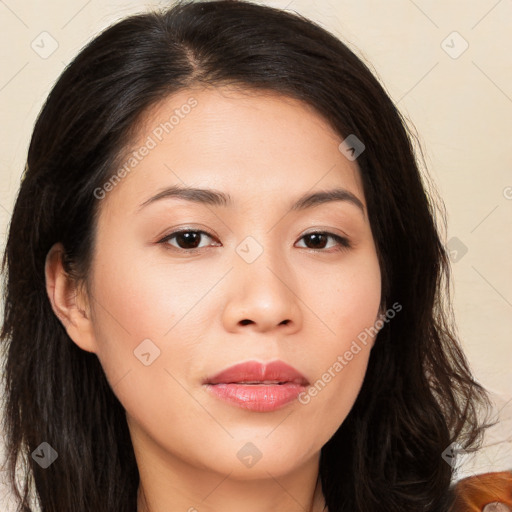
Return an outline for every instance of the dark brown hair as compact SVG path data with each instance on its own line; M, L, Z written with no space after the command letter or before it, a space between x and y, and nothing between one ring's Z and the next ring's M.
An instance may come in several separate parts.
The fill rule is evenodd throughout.
M443 460L442 453L455 440L467 450L477 445L483 433L476 412L488 403L485 391L473 379L455 334L449 298L449 261L436 226L435 191L423 184L405 121L367 66L335 36L302 16L245 1L182 2L164 12L143 14L124 19L103 32L85 47L59 78L38 117L12 218L3 263L5 275L5 312L1 335L5 354L7 465L22 512L32 511L28 500L31 475L43 512L135 512L139 476L123 409L109 385L97 357L76 347L55 315L46 293L44 267L46 254L56 241L64 244L66 270L79 281L87 278L100 203L93 192L114 174L120 153L126 148L144 112L170 94L194 86L238 85L243 89L268 90L301 100L315 108L342 137L354 135L366 145L358 161L382 275L382 305L398 302L404 309L379 332L360 393L349 415L321 451L320 478L329 512L426 511L448 510L452 467ZM57 461L44 470L29 455L45 440L59 453ZM21 490L15 484L15 467L21 461L25 477Z

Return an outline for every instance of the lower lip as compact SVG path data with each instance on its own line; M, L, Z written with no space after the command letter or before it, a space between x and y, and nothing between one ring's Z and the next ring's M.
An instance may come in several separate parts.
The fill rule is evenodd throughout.
M257 385L233 383L227 384L207 384L206 386L215 396L241 408L257 412L270 412L281 408L295 400L298 395L307 388L299 384L290 382L280 385L274 384L257 384Z

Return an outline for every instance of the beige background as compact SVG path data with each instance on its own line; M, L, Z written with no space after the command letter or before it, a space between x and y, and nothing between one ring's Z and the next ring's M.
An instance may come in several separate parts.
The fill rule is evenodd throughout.
M444 235L452 252L456 316L464 346L478 380L492 392L500 422L487 436L484 449L474 458L467 460L459 475L512 468L512 348L512 158L510 149L512 134L512 0L445 1L407 0L381 2L369 0L276 0L261 3L296 11L318 22L350 45L373 69L401 110L415 126L426 154L428 167L445 202L448 214L448 232ZM124 15L154 7L164 7L171 2L75 0L0 0L0 117L0 250L4 248L5 236L35 118L51 87L65 66L98 31ZM1 510L6 510L6 498L0 493ZM54 48L59 45L50 56L42 54Z

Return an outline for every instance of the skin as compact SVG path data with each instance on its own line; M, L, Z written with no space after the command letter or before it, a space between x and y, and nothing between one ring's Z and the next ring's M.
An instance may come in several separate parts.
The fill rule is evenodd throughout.
M116 396L124 406L141 477L138 511L163 512L175 511L318 512L325 505L318 477L320 450L346 418L361 388L374 338L306 405L295 401L274 412L254 412L235 407L207 393L202 380L234 364L249 360L268 361L280 359L295 367L313 384L351 347L358 334L376 323L381 295L380 271L357 163L349 160L337 149L342 139L310 105L274 94L223 87L183 90L169 97L147 112L132 149L140 148L158 125L193 97L198 103L101 201L94 254L87 290L68 278L61 267L61 244L56 244L48 254L46 265L47 290L55 312L78 347L97 355ZM161 199L139 209L141 204L171 184L213 188L230 194L234 202L230 207L199 204L179 198ZM364 212L349 201L332 201L299 211L290 211L290 205L302 194L340 187L349 191L362 201ZM183 228L205 231L195 253L176 238L159 243L166 235ZM161 354L147 367L133 353L144 339L151 339ZM250 235L264 251L250 264L235 250ZM260 461L248 468L236 455L249 442L261 452ZM305 235L316 229L348 238L353 246L344 248L331 236L317 244Z

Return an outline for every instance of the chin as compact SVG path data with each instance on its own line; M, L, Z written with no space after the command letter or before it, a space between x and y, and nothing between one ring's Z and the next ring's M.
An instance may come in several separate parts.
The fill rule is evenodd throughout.
M319 454L321 446L316 447L308 446L302 436L302 442L299 438L296 442L284 443L282 438L272 439L273 434L267 435L271 431L267 429L264 434L256 435L252 437L246 435L242 438L230 440L229 445L219 446L215 453L211 453L211 468L224 475L229 474L231 479L241 480L269 479L269 474L275 477L283 476L293 472Z

